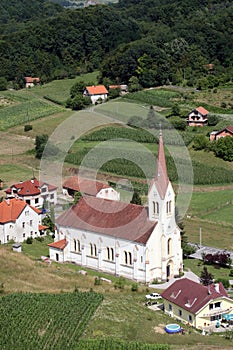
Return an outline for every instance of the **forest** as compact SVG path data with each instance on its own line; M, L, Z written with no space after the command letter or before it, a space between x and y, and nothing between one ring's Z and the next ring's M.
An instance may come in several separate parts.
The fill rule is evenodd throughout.
M166 84L183 84L187 86L206 87L212 87L231 82L233 71L233 48L232 35L233 5L232 1L208 0L179 1L163 0L121 0L117 3L106 5L99 5L76 9L66 9L56 3L44 0L14 0L10 1L2 0L0 6L0 77L12 83L14 88L23 87L23 76L39 76L42 82L72 77L99 69L99 82L106 84L111 83L128 83L136 80L139 85L144 88Z

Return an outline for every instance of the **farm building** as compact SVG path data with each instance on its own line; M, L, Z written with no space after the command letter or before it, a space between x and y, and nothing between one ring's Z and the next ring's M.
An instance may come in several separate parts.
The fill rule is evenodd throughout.
M209 112L204 108L200 106L199 107L191 111L188 116L187 121L188 126L195 126L200 127L204 126L208 124L208 114Z
M63 186L63 194L67 195L74 196L75 192L81 192L82 194L83 195L94 196L98 198L103 198L111 200L120 200L120 193L115 190L106 183L103 183L99 181L96 181L88 179L81 178L77 176L72 176L64 181Z
M228 126L223 129L219 131L214 131L210 133L210 141L217 140L222 137L224 137L228 136L233 137L233 126Z
M165 313L198 329L205 329L205 327L216 326L216 322L221 322L225 317L233 312L233 300L227 294L221 282L207 286L198 283L186 278L182 278L177 280L171 285L161 294L164 299L164 307Z
M143 282L149 282L155 279L166 280L182 272L183 264L180 231L175 221L175 195L167 174L162 133L160 133L157 165L155 175L151 182L148 194L148 206L146 207L140 205L130 204L119 201L114 201L88 196L84 196L78 203L59 216L56 222L56 228L55 241L49 245L50 259L58 261L71 261L80 265Z
M41 211L29 205L21 199L17 198L7 199L0 203L0 244L4 244L10 242L8 241L13 240L16 242L22 242L29 237L34 238L44 233L45 226L41 225Z

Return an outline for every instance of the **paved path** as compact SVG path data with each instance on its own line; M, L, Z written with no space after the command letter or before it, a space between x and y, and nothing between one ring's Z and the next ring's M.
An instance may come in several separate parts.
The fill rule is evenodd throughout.
M197 249L195 253L189 256L192 258L193 258L197 259L202 260L202 255L203 253L208 254L214 254L219 252L220 253L226 253L230 254L230 257L232 261L232 267L233 265L233 251L221 249L211 247L207 246L200 246L194 245Z
M157 289L165 289L171 285L172 284L178 279L176 278L172 278L167 282L159 284L153 284L149 285L149 287ZM180 278L186 278L190 279L195 282L200 283L200 280L198 276L192 272L190 271L188 271L183 274L185 275Z

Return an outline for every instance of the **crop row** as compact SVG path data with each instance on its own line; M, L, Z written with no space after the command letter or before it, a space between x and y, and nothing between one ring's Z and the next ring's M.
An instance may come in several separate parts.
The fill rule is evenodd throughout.
M180 96L180 93L176 92L163 90L160 90L156 89L158 90L153 90L141 91L133 93L131 93L125 96L126 99L130 99L130 100L142 102L142 103L150 105L154 105L164 107L171 107L175 103L171 100Z
M1 350L10 350L15 349L19 350L44 349L75 349L80 337L85 329L88 322L102 300L102 295L94 293L77 293L53 294L14 294L2 297L0 300L0 310L1 318L0 323L1 333L0 346Z

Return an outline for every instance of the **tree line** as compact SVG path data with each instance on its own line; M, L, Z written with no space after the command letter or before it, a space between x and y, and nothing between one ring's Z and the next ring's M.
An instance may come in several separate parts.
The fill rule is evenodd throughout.
M233 74L232 35L233 5L231 1L212 0L200 1L195 0L191 2L187 0L176 1L162 0L120 0L118 4L90 6L82 9L65 9L58 5L44 0L24 0L7 2L3 0L0 6L0 26L1 30L0 41L0 76L9 81L14 81L16 87L23 86L23 77L28 75L41 77L42 82L74 76L95 70L100 70L99 83L126 83L133 82L137 89L169 83L203 87L213 86L230 81Z

